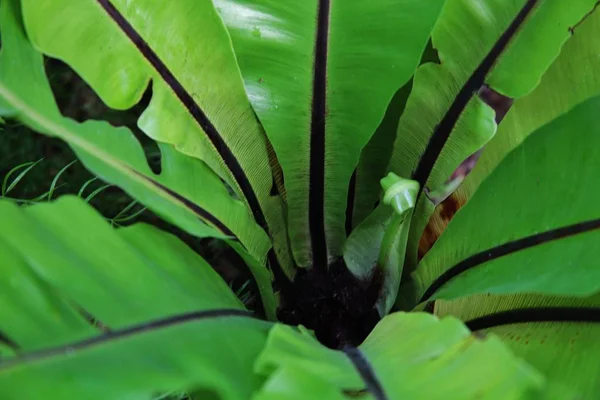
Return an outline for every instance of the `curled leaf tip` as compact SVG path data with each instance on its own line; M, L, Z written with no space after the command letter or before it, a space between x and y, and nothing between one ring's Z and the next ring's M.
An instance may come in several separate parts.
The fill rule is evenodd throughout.
M390 171L387 176L381 179L381 184L384 191L384 195L383 200L384 204L389 205L400 215L404 215L410 209L414 208L420 187L418 181L402 178Z

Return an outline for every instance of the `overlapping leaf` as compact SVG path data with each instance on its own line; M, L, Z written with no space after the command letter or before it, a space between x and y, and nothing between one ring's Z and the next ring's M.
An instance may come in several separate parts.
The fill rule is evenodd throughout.
M251 210L255 221L270 233L275 242L277 255L287 272L291 275L291 262L286 240L281 198L270 195L273 179L267 149L266 137L248 101L226 31L210 0L189 0L165 3L159 0L130 1L124 0L81 1L77 0L23 0L24 20L31 41L45 54L64 60L89 83L107 105L119 109L131 107L139 101L148 84L152 81L152 100L138 122L142 130L157 141L169 143L183 153L201 159L232 187Z
M2 52L0 56L0 113L5 116L16 117L39 132L65 140L75 151L84 164L103 180L120 186L132 196L172 223L194 235L239 240L244 247L235 246L243 253L247 250L257 261L252 264L252 271L258 283L270 316L274 313L275 303L271 289L269 274L264 265L271 244L265 232L253 221L252 216L244 204L231 198L221 180L202 162L185 156L173 150L170 145L162 145L162 173L156 176L150 169L140 145L131 132L124 128L115 128L104 122L90 121L80 124L63 117L57 107L44 72L42 57L32 49L21 28L16 0L3 2L1 26L3 34Z
M216 5L229 29L251 101L276 151L283 169L289 207L290 238L297 263L304 267L313 265L323 268L333 259L340 256L345 238L346 205L351 176L358 163L361 151L378 126L393 95L413 74L442 3L438 0L419 1L407 0L346 1L313 0L300 2L287 2L276 0L216 0Z
M433 45L438 51L441 64L424 64L416 73L412 92L400 121L394 153L390 165L390 170L401 176L417 180L424 192L439 189L461 162L474 153L494 135L498 123L512 100L525 95L535 88L543 74L557 56L563 43L570 37L570 28L574 26L594 7L596 0L585 0L574 2L560 2L549 0L448 0L432 33ZM433 210L433 205L425 196L421 196L412 226L408 253L411 269L416 265L416 252L418 241ZM488 97L500 94L500 101L493 104Z
M0 232L0 310L3 317L0 326L1 359L0 364L0 398L48 399L48 393L57 398L115 399L144 398L180 390L205 388L229 399L245 399L260 386L262 379L250 372L255 358L265 342L268 324L251 318L241 303L208 264L176 238L145 225L138 225L116 231L98 214L79 198L63 197L54 203L21 208L5 200L0 202L0 214L4 228Z
M420 252L424 254L439 236L456 212L472 195L475 190L500 162L505 155L521 143L529 134L586 99L600 93L600 79L596 72L600 67L600 13L596 7L581 23L574 27L572 36L563 48L560 55L542 78L541 82L532 93L516 100L510 111L498 128L498 133L486 146L476 166L456 192L446 201L438 207L426 230L427 237L421 241Z
M498 122L503 118L514 97L522 96L533 89L570 34L569 28L583 18L593 7L593 1L581 1L573 8L564 3L541 0L481 1L449 0L445 5L433 31L432 42L439 55L440 63L426 63L419 68L414 78L413 87L400 121L394 150L389 169L403 177L411 177L420 183L422 192L429 194L442 187L455 168L466 158L475 152L493 136ZM417 265L417 250L419 241L436 204L425 195L421 194L415 210L408 237L408 245L403 241L382 242L377 252L371 250L372 258L364 261L361 271L377 267L387 271L394 266L407 278ZM349 253L356 247L355 242L365 235L382 238L384 233L374 229L397 229L390 225L392 210L381 204L350 237L346 248ZM402 254L393 259L397 266L379 265L380 254ZM528 65L526 72L514 60L519 58ZM386 284L390 287L400 285L397 280ZM536 46L536 52L529 50ZM412 290L405 287L404 292Z
M271 330L267 344L256 365L258 372L271 374L272 385L266 384L263 390L273 391L272 386L278 382L288 382L293 385L296 371L305 371L297 375L306 386L317 385L325 387L324 380L329 384L328 392L334 393L331 388L337 388L331 399L368 395L377 400L402 398L421 399L523 399L543 386L543 378L538 373L510 354L497 337L490 336L482 340L472 336L467 328L455 318L438 319L432 315L420 313L395 313L384 318L359 348L347 348L342 351L336 351L324 348L305 330L295 331L292 327L276 326Z
M420 263L414 277L421 300L437 298L450 299L477 293L508 293L531 292L561 295L589 296L600 290L600 278L598 242L600 233L600 213L589 201L597 197L600 166L600 128L596 120L600 107L600 97L595 97L578 106L568 113L535 132L505 158L500 165L479 188L471 200L463 207L431 250Z

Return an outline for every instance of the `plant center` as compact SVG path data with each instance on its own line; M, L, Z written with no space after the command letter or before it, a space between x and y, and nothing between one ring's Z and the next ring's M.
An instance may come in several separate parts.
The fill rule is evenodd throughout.
M278 317L281 322L292 325L302 325L314 331L317 338L322 344L330 348L339 349L347 345L357 346L365 339L380 319L375 304L380 293L382 280L379 274L366 281L357 279L346 267L342 258L325 270L318 268L313 268L309 270L300 270L296 275L291 292L284 295L282 306L278 311Z

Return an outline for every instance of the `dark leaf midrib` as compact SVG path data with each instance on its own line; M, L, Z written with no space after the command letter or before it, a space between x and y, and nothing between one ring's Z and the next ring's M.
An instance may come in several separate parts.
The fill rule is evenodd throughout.
M4 332L0 331L0 344L4 344L6 346L10 348L14 351L18 351L20 347L19 345L6 334Z
M237 241L240 241L235 234L221 221L215 216L206 210L190 200L160 183L137 172L138 171L132 171L147 181L158 189L166 193L180 202L188 209L204 221L207 222L218 230L223 234L232 238Z
M366 390L377 400L387 400L388 398L370 363L360 349L346 345L343 349L343 351L350 360L362 379L366 386Z
M430 298L444 285L461 274L485 263L517 252L523 250L558 240L589 232L600 228L600 219L594 219L546 231L501 244L492 248L481 251L463 260L443 273L430 285L421 298L420 302L426 301Z
M510 42L520 29L539 0L527 0L526 4L522 8L506 30L503 33L483 60L466 82L457 95L455 99L442 119L435 129L425 149L413 174L412 179L419 181L422 193L437 160L462 113L473 96L484 84L487 76L494 66L496 62L506 49Z
M327 268L327 247L325 229L324 207L325 175L325 120L327 112L326 95L328 47L330 0L319 0L318 5L316 38L314 60L312 104L310 142L309 201L309 229L311 241L313 268Z
M155 52L134 28L109 0L96 0L108 15L112 19L163 79L177 97L206 134L209 139L231 173L246 199L256 221L268 233L265 217L257 197L241 165L216 128L202 109Z
M475 331L506 325L526 323L545 322L554 322L558 323L562 322L583 323L600 323L600 308L590 307L533 307L504 311L495 313L470 320L464 323L470 330Z
M199 311L175 315L146 322L126 328L110 331L104 334L64 345L31 352L12 358L5 360L0 360L0 372L8 369L28 363L66 354L73 355L75 352L129 337L176 326L207 319L236 317L255 318L252 313L245 310L235 309L217 309L211 310Z
M256 223L270 236L270 232L261 206L249 180L239 162L218 131L204 112L173 74L141 36L109 0L96 0L99 4L164 80L206 134L239 186L248 204ZM179 197L189 208L194 208L197 214L202 215L221 231L228 235L232 235L231 231L213 216L186 199L169 190L172 195ZM288 281L276 256L270 258L269 263L271 269L277 278L283 279L282 286Z

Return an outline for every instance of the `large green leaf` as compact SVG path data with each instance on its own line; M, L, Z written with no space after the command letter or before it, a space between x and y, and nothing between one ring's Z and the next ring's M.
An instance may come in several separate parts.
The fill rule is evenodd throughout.
M572 35L561 51L560 55L544 75L538 87L530 94L517 100L498 129L498 133L486 147L475 168L461 187L471 193L500 162L509 151L516 147L530 134L583 101L600 93L600 77L596 72L600 65L600 12L596 8L584 21L573 28Z
M251 399L256 400L302 400L306 399L343 400L349 399L334 386L333 386L324 378L311 372L306 369L295 367L285 367L279 369L270 376L268 380L257 394Z
M265 136L247 98L227 33L210 0L190 0L165 3L160 0L129 1L125 0L22 0L25 24L31 41L44 54L64 60L90 84L108 106L119 109L131 107L139 101L148 84L152 82L152 100L138 122L141 129L157 141L170 143L181 152L201 159L232 187L251 210L256 222L270 233L276 244L276 250L283 265L291 275L291 262L286 239L281 198L270 194L273 183Z
M591 399L596 397L600 390L597 345L598 335L600 331L600 303L597 295L591 298L552 297L536 295L475 295L452 301L436 301L434 312L442 316L451 314L465 320L468 326L480 333L491 333L500 337L516 354L524 359L547 377L548 384L544 398L553 399Z
M440 0L400 0L350 1L310 0L299 2L288 2L277 0L216 0L215 4L229 29L251 101L273 145L283 169L288 197L290 237L296 262L303 267L314 265L322 269L342 254L342 247L346 237L345 226L346 207L351 176L358 163L361 151L381 121L387 106L396 90L409 80L417 65L433 24L442 5Z
M4 223L0 235L0 341L5 345L0 364L0 397L4 399L47 399L50 392L53 399L140 399L179 390L206 388L230 399L245 399L261 385L262 379L250 372L255 358L265 342L269 324L251 318L241 303L206 262L176 238L147 225L138 225L116 231L98 214L78 197L63 197L54 203L22 208L6 201L0 201L0 217Z
M595 119L600 109L600 97L595 97L578 106L568 113L530 135L521 145L507 156L500 165L479 188L471 200L463 207L431 250L420 263L415 275L417 290L422 300L437 298L450 299L477 293L506 293L533 292L550 294L588 296L600 290L600 273L597 242L600 236L600 212L589 202L598 195L598 182L600 167L600 127Z
M586 99L600 93L600 78L596 72L600 67L600 13L596 10L590 14L580 24L573 28L573 34L561 51L560 55L542 78L541 82L532 93L516 100L514 104L498 128L498 132L486 146L474 169L454 194L438 206L428 225L420 244L419 252L423 254L428 251L458 210L472 195L475 190L509 151L519 145L529 134Z
M543 74L557 56L563 43L570 37L570 29L594 7L596 0L583 0L571 2L548 0L447 0L432 34L432 41L439 54L440 64L430 63L421 66L415 75L413 89L399 124L398 134L389 169L400 176L417 180L426 194L440 189L460 163L484 145L496 133L497 125L511 100L525 95L535 88ZM415 266L418 241L433 211L434 203L425 196L421 196L411 228L410 242L407 256L410 261L408 272ZM488 98L499 94L500 102L492 103Z
M346 223L346 230L348 234L368 217L380 201L381 195L380 178L385 175L393 149L399 119L413 84L409 82L397 92L392 99L381 123L369 141L362 150L361 156L350 186Z
M128 193L170 222L194 235L239 240L243 247L232 243L242 254L247 250L258 262L251 263L252 271L258 283L268 315L274 316L275 302L272 294L269 274L264 265L271 244L267 236L253 220L252 216L242 202L231 198L221 180L202 162L185 156L173 150L170 145L161 145L162 159L162 171L160 175L154 174L148 166L142 147L130 131L124 128L116 128L104 122L90 121L80 124L63 117L57 107L43 69L43 59L31 46L22 32L16 0L3 1L1 26L3 35L3 45L0 57L0 114L18 118L39 132L65 140L75 151L84 164L98 176L107 181L122 187Z
M365 220L379 203L381 195L380 179L385 175L393 151L400 117L403 112L412 89L412 79L396 92L389 105L382 121L373 135L362 151L361 156L350 186L349 200L347 212L346 227L347 232L356 227ZM421 59L421 64L434 61L439 62L435 49L431 45L429 41Z
M257 360L256 367L258 372L272 377L263 390L273 391L276 383L300 386L290 371L304 371L298 374L298 380L308 387L307 392L313 387L322 387L325 394L325 380L329 385L328 392L334 393L330 388L337 388L337 394L332 394L331 399L344 398L338 395L343 393L350 398L368 393L375 399L486 399L522 399L543 386L543 379L541 375L521 361L513 357L497 337L491 336L483 339L473 336L461 322L452 317L441 320L429 314L419 313L395 313L384 318L359 348L346 347L342 352L324 348L306 330L277 325L271 330L266 347Z

